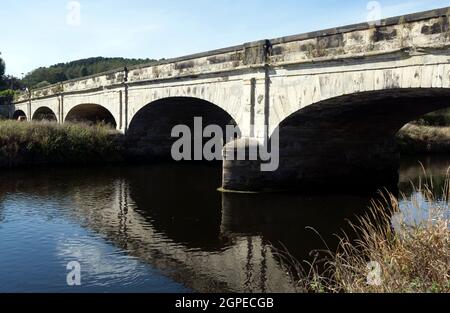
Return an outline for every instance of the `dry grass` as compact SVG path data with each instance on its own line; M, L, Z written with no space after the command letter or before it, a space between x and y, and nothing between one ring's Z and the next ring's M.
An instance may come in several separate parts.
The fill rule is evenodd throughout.
M358 235L356 240L344 235L340 238L340 242L336 252L321 250L313 263L301 263L285 252L279 253L293 276L297 278L299 292L360 293L420 293L425 292L450 293L450 249L449 208L450 180L448 180L439 198L434 196L432 181L421 183L413 197L405 200L410 201L413 212L422 216L421 220L401 213L398 198L391 194L383 197L381 201L373 201L369 212L352 225ZM374 281L375 276L370 276L379 269L381 281Z
M400 130L397 136L398 142L403 153L450 153L450 127L424 126L409 124Z
M0 167L12 167L22 165L53 164L76 164L99 163L120 160L120 150L117 140L119 134L107 126L100 124L91 126L84 124L65 124L61 125L49 122L21 122L6 120L0 122Z

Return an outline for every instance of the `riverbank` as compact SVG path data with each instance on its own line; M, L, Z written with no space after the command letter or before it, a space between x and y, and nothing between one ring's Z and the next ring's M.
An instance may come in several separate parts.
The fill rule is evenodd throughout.
M402 128L397 135L397 141L402 154L427 154L450 153L450 127L430 126L409 124Z
M118 132L106 125L68 124L61 125L48 122L36 122L24 123L8 120L0 120L0 167L9 167L43 165L79 165L113 163L120 162L133 156L128 155L124 145L123 136ZM397 141L402 155L450 153L450 127L431 126L408 124L397 134Z
M281 257L285 260L286 268L297 283L298 292L331 293L450 293L450 238L449 209L447 204L449 200L450 180L447 179L444 189L440 194L433 193L433 181L416 186L416 191L409 197L400 198L389 193L381 200L372 202L370 210L356 222L351 224L357 236L345 234L340 237L340 242L336 250L318 251L315 262L306 264L296 260L287 252L280 252ZM412 209L408 215L401 207L403 203L410 203Z
M120 142L120 134L109 127L105 125L67 124L62 125L49 122L36 122L22 123L15 121L5 120L0 122L0 167L9 167L43 165L74 165L99 164L117 162L122 161L122 150Z

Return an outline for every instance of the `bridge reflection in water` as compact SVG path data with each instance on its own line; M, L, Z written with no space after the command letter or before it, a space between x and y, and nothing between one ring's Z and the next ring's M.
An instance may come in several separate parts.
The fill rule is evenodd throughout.
M221 184L221 168L213 166L168 164L166 165L101 169L65 169L4 174L1 187L2 195L6 191L29 193L42 200L56 202L61 215L98 234L131 256L158 269L176 281L196 291L213 292L235 291L252 292L294 292L294 287L279 258L274 252L271 245L280 248L284 245L298 260L310 259L312 250L325 248L322 239L307 226L314 228L332 248L336 243L335 234L348 229L347 219L353 220L365 211L375 193L363 195L323 194L304 196L296 194L236 194L220 193L216 190ZM418 167L406 164L403 168L404 173L412 173L407 179L413 179Z

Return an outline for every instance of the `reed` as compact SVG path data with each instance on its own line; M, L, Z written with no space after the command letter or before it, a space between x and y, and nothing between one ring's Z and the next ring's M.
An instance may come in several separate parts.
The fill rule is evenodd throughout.
M449 222L450 214L449 207L450 181L447 177L444 189L436 193L432 180L428 178L416 186L412 197L397 197L390 193L384 192L380 200L373 201L367 213L351 225L357 238L345 234L340 236L337 250L314 251L316 257L312 263L301 262L292 257L287 250L277 251L290 275L295 280L299 292L360 293L450 293L450 235ZM411 215L400 210L401 199L410 203Z

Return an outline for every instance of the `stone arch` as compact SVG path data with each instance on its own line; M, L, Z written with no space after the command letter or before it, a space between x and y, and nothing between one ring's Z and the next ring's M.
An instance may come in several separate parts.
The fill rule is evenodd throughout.
M220 126L224 134L226 133L226 126L233 126L239 131L237 123L230 114L220 107L208 101L202 99L190 97L169 97L154 101L148 104L136 113L130 123L127 133L127 143L130 147L129 150L135 158L142 159L156 159L171 160L171 150L173 143L178 139L171 136L173 127L180 125L186 125L194 132L194 118L201 117L203 126L216 125ZM223 141L227 141L226 136Z
M279 129L296 123L310 126L319 120L324 121L331 118L336 119L340 119L339 125L350 123L348 126L353 128L358 122L358 117L361 120L373 119L383 120L382 127L390 133L395 133L407 123L424 115L432 112L450 107L450 101L448 101L450 94L450 87L448 88L403 88L382 90L347 94L331 98L316 102L304 108L298 110L284 118L277 126Z
M48 107L39 107L34 113L32 119L34 121L46 121L57 122L57 116L54 112L53 110L52 110Z
M342 64L338 67L333 63L320 67L312 64L307 75L301 75L283 79L274 78L271 88L272 92L278 96L272 98L270 114L270 131L274 130L285 120L295 113L312 105L325 104L339 98L343 100L346 96L350 98L373 94L379 96L385 93L394 94L402 90L411 95L417 94L421 96L420 90L426 91L450 88L450 64L417 64L417 60L413 60L411 66L402 66L397 61L375 64L373 68L367 68L358 63L348 65L349 71L341 71Z
M275 187L283 188L297 186L304 188L323 185L347 186L382 186L386 184L396 184L399 156L395 141L395 134L406 124L428 113L450 107L450 88L400 88L394 89L364 92L341 96L314 103L290 115L278 125L280 160L280 167L276 173L270 173Z
M65 122L81 122L91 124L104 123L112 127L117 128L117 123L112 113L106 108L100 105L96 104L81 104L72 108L66 115Z
M27 117L26 113L22 110L16 110L13 114L12 118L14 119L12 120L17 120L25 118L26 120L27 118Z
M129 127L134 117L138 112L149 104L156 103L164 99L177 98L186 98L202 100L215 105L228 113L239 126L243 133L249 133L248 120L250 119L248 110L245 102L246 94L246 87L250 92L250 83L248 86L244 85L242 79L225 79L218 81L209 82L198 81L194 78L181 78L172 83L158 83L152 84L151 88L134 86L129 88L128 93L128 117L125 124Z

